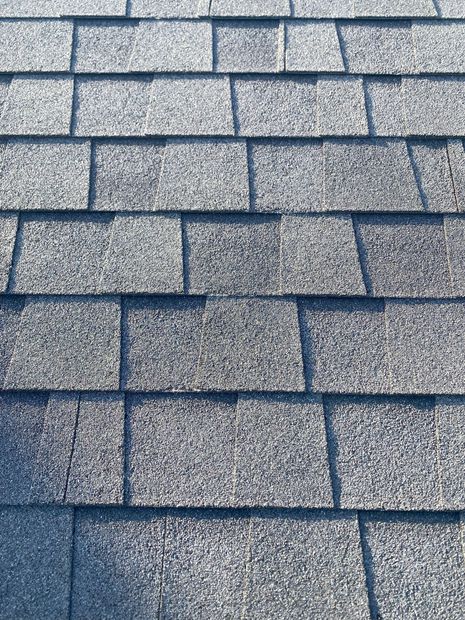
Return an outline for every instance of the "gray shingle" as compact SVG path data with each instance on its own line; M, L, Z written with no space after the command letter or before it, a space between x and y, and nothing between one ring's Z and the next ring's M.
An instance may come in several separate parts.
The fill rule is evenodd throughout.
M451 274L452 286L454 294L460 296L465 296L465 267L463 259L465 248L465 219L459 216L445 216L444 222L450 270Z
M189 289L190 294L250 294L261 295L277 293L279 288L280 223L278 218L263 216L190 216L184 220L186 265Z
M121 504L123 500L123 458L124 430L124 396L119 394L113 395L88 395L80 397L78 419L66 493L66 502L76 504Z
M440 17L449 18L465 18L465 6L461 0L437 0L438 10Z
M235 477L234 482L235 502L240 505L258 505L328 507L333 503L332 490L328 464L324 415L321 399L308 397L254 397L240 396L237 407L237 445L235 453Z
M416 64L418 71L428 73L465 73L465 24L458 22L445 22L419 21L412 24L412 29L415 45Z
M389 386L388 375L388 360L383 309L382 301L328 300L302 302L302 311L303 345L308 384L314 392L355 393L385 393Z
M0 296L0 386L3 386L4 381L14 349L21 318L21 314L24 304L24 298L6 296Z
M445 236L442 217L421 215L413 216L395 215L372 216L357 217L356 223L362 258L372 294L378 297L442 297L452 295Z
M78 6L76 6L76 0L2 0L0 7L0 17L58 17L64 15L103 16L122 16L125 14L126 0L79 0Z
M454 195L457 205L458 211L465 211L465 153L463 140L447 140L447 153L450 170L453 179L454 191Z
M165 150L164 143L145 139L143 142L136 141L108 142L97 142L95 148L91 202L91 208L95 210L112 211L130 211L135 210L154 211Z
M312 77L252 77L236 78L232 80L233 88L233 99L236 107L237 131L239 135L248 136L317 136L317 92L316 79Z
M156 206L160 210L211 211L245 211L249 209L249 187L247 153L245 141L206 140L168 140Z
M303 374L300 338L296 306L295 302L282 299L260 299L209 298L206 304L202 340L202 347L195 384L197 388L206 390L229 391L305 391L305 384Z
M179 518L174 515L168 518L166 534L161 607L160 612L162 618L188 618L192 620L202 620L206 619L227 620L240 617L243 600L248 527L248 520L212 511L200 514L191 512Z
M296 17L306 17L323 18L336 17L341 18L353 16L353 0L332 0L328 2L328 0L293 0L293 15Z
M87 77L85 78L76 78L76 117L74 131L75 135L88 136L124 136L143 135L145 131L145 123L149 105L151 81L149 78Z
M163 556L164 516L156 511L141 510L113 509L91 510L78 510L76 520L74 559L74 572L71 620L87 618L109 618L116 620L155 618L158 614Z
M0 512L0 570L2 577L0 588L0 595L2 602L2 616L6 619L32 620L36 618L66 618L68 613L70 590L70 579L73 518L72 511L60 508L37 508L1 507Z
M396 620L400 618L426 620L433 618L446 618L450 620L461 620L465 613L465 582L463 566L463 552L460 542L460 534L456 516L388 515L375 515L365 525L371 563L371 569L377 612L384 620Z
M406 134L401 85L401 78L391 78L369 79L365 78L364 81L366 103L370 135L375 136L402 136Z
M437 13L434 4L434 0L398 0L394 3L390 0L354 0L354 8L356 17L436 17Z
M235 426L235 402L232 398L185 396L139 396L131 399L129 405L128 499L131 504L148 506L152 505L197 506L228 505L232 491Z
M433 212L449 212L457 210L454 185L453 183L447 145L446 141L423 141L411 142L408 146L414 170L425 210Z
M318 131L320 135L337 136L356 135L369 135L362 78L352 77L341 77L339 78L319 78L318 83Z
M230 80L228 76L217 76L213 75L201 76L196 75L187 77L165 76L154 76L152 90L152 97L147 122L146 133L160 135L234 135L234 127L231 100Z
M31 210L87 210L89 187L89 177L91 154L90 143L83 141L57 140L21 140L9 140L3 155L0 176L0 209Z
M436 435L434 405L433 400L372 398L338 398L329 400L330 436L335 445L335 465L338 484L337 492L341 508L411 510L440 509L440 484L436 456Z
M193 382L199 355L204 305L204 300L200 298L184 299L156 298L128 300L124 313L123 368L123 385L125 390L140 391L155 391L188 390Z
M386 303L386 315L392 388L394 392L434 394L458 394L465 393L465 379L463 371L465 344L465 337L463 326L465 319L465 306L460 302L436 302L390 301Z
M2 112L6 101L8 96L9 88L12 79L11 76L0 76L0 113Z
M439 456L443 505L447 509L465 509L465 467L463 457L465 449L464 417L465 413L465 402L463 398L439 398L436 402L436 408Z
M14 350L9 366L4 387L8 389L104 390L119 389L120 308L116 300L110 299L38 298L27 298L22 315Z
M102 73L127 72L137 34L137 23L132 21L113 20L111 21L76 21L75 48L73 56L73 69L77 72Z
M282 289L283 293L322 295L364 295L366 292L359 260L352 221L350 215L329 216L325 215L312 216L283 216L282 221L281 273L282 279Z
M286 26L286 70L301 72L344 72L344 64L340 48L338 36L334 22L316 21L296 21L288 22Z
M182 18L197 17L198 11L199 0L131 0L130 7L130 14L134 17L146 17L167 18L178 17Z
M411 165L407 148L404 141L383 140L373 141L328 141L324 143L325 193L325 209L330 210L379 211L421 211L423 207Z
M0 21L0 71L5 72L17 72L68 71L70 68L73 25L71 21L44 21Z
M210 12L211 16L262 17L273 17L290 16L291 12L290 5L290 0L258 0L212 0Z
M21 75L13 78L9 87L6 101L2 109L0 119L0 134L31 135L68 135L70 131L73 91L73 78L64 76L53 76Z
M278 71L280 59L279 36L278 22L272 21L231 21L217 21L213 23L214 33L214 66L216 71L223 72L269 72L273 73Z
M16 215L10 214L0 214L0 292L6 291L9 279L16 236L18 219Z
M75 0L59 0L60 4L60 14L65 16L69 15L86 16L124 16L126 11L126 4L127 0L79 0L78 7ZM58 0L52 0L56 2Z
M277 141L273 142L252 142L250 146L251 164L251 171L252 203L254 211L273 212L304 212L321 210L323 197L323 150L321 142L287 141Z
M330 618L334 620L368 620L370 616L367 597L357 521L353 514L319 513L305 515L289 513L284 515L257 516L252 518L251 544L245 617L260 620L272 620L308 618Z
M339 30L342 41L342 48L347 64L347 68L350 73L395 74L413 73L415 69L415 61L412 36L410 24L405 22L354 22L341 23Z

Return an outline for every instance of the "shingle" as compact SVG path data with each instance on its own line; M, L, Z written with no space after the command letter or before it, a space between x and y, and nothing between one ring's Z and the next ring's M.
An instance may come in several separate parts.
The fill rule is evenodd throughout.
M293 17L303 17L326 18L334 17L341 18L353 16L353 0L293 0Z
M0 76L0 113L2 112L6 102L12 78L11 76Z
M434 4L434 0L398 0L394 3L390 0L354 0L354 4L355 16L360 17L436 17L437 13Z
M434 405L433 400L420 399L356 398L345 397L330 400L327 406L330 420L330 438L337 447L335 454L335 467L338 486L337 493L341 507L351 509L436 510L440 508L440 484L436 456L436 435Z
M232 485L235 427L235 402L232 398L191 396L136 396L129 401L128 428L130 439L128 453L128 501L133 505L158 506L198 506L229 505L232 490Z
M333 503L331 483L328 464L324 415L322 403L318 398L293 396L287 397L273 397L239 396L237 408L237 445L235 453L235 502L240 505L254 505L328 507Z
M9 279L16 236L18 219L16 215L10 214L0 214L0 292L6 291Z
M301 347L296 305L294 301L279 299L209 298L206 304L202 340L202 348L195 382L197 389L224 391L304 391L305 387L303 375Z
M355 393L385 393L389 386L388 377L388 360L383 309L383 302L375 300L318 300L301 303L301 317L303 333L303 345L308 385L314 392Z
M447 509L465 509L465 467L463 457L465 449L464 417L465 413L465 402L463 398L438 398L436 402L437 430L438 434L438 451L440 466L443 507Z
M443 297L452 294L445 237L442 217L421 215L382 215L373 217L363 216L356 218L356 225L362 258L372 294L377 297Z
M130 14L134 17L146 17L167 18L178 17L182 18L197 17L198 11L199 0L131 0L130 7Z
M102 73L125 72L129 70L129 64L137 33L137 23L132 21L102 21L76 21L75 48L73 56L73 69L77 72Z
M88 204L89 178L91 151L89 142L64 140L21 140L9 140L6 149L3 154L2 167L0 174L0 209L31 210L86 210Z
M405 142L388 140L384 141L327 141L324 145L325 187L325 209L332 210L373 211L422 211L423 207L411 165L407 148Z
M249 185L247 155L247 148L244 141L204 139L205 140L168 140L156 206L160 210L215 211L245 211L249 209Z
M131 293L135 292L166 293L183 293L183 266L181 232L181 224L179 215L142 215L136 216L116 215L111 230L111 236L99 286L101 292L118 292Z
M321 295L366 295L357 249L352 221L350 215L329 216L325 215L311 216L285 216L282 218L281 271L283 293Z
M60 0L60 14L65 16L69 15L86 16L124 16L126 11L126 4L127 0L79 0L78 7L75 0Z
M72 511L60 508L37 508L1 507L0 512L0 571L2 575L0 590L3 618L29 620L37 618L65 618L68 614L70 590L70 581L73 515Z
M145 510L110 509L90 510L78 510L76 518L73 585L71 610L71 619L76 620L84 618L109 618L116 620L154 618L158 615L163 557L164 515L158 512Z
M447 153L450 170L452 176L454 188L454 195L457 205L458 211L465 211L465 153L463 140L456 139L447 141Z
M64 15L69 15L122 16L125 14L126 0L80 0L76 9L76 0L2 0L0 7L0 16L17 18L20 17L58 17Z
M454 186L451 173L447 142L439 140L435 141L422 141L411 142L408 146L417 181L425 210L432 212L449 212L457 210Z
M232 80L237 129L238 135L249 136L312 136L317 135L317 90L315 77L252 77L236 78Z
M212 75L200 76L196 75L187 77L165 76L155 76L153 80L151 101L146 130L146 134L167 135L234 135L234 129L231 98L230 80L228 76L218 76Z
M75 135L88 136L124 136L143 135L145 131L145 123L149 104L151 82L150 78L87 77L85 78L76 78L76 117L74 131Z
M455 295L461 296L465 296L465 268L463 259L465 248L465 219L460 216L445 216L444 223L446 238L448 255L453 291Z
M436 302L390 301L386 303L386 315L391 377L393 391L403 393L446 394L458 394L465 393L465 379L463 371L465 344L465 337L463 326L465 319L465 308L462 302Z
M27 298L22 315L14 351L8 370L4 387L8 389L104 390L118 389L119 384L120 312L118 301L112 299L38 298Z
M123 504L123 463L124 425L124 397L119 394L103 395L88 395L80 397L78 419L66 493L66 502L76 504Z
M110 142L99 142L95 143L91 204L91 208L95 210L112 211L154 211L165 150L164 143L145 139L143 142L134 141Z
M320 135L337 136L356 135L369 135L362 78L352 77L341 77L339 78L319 78L318 83L318 131Z
M269 72L273 73L278 71L280 58L279 51L278 22L270 21L217 21L213 22L214 34L214 69L219 72Z
M227 620L240 617L243 602L248 526L248 520L213 511L200 514L191 512L179 517L174 514L168 518L167 525L160 613L162 618L189 618L189 620L200 620L211 618L217 620Z
M412 29L415 45L415 54L417 71L428 73L465 73L465 24L458 22L448 22L417 21L412 23Z
M252 201L253 210L265 212L304 212L321 210L323 197L323 150L321 142L287 141L277 141L273 142L252 142L250 146Z
M188 390L193 383L200 348L204 303L202 298L180 299L160 298L133 299L127 302L123 319L124 326L123 337L123 369L122 378L124 389L136 391L155 391Z
M406 134L401 85L401 78L386 78L372 79L364 78L366 104L367 110L370 135L375 136L402 136Z
M290 16L291 12L290 5L290 0L258 0L212 0L210 12L211 16L262 17L273 17Z
M44 21L0 21L0 71L5 72L17 72L68 71L70 67L73 24L69 21Z
M450 620L460 620L465 615L465 582L463 566L463 551L461 547L459 527L456 515L445 516L400 515L375 515L365 525L377 613L385 620L394 620L400 618L414 618L420 620L429 620L433 618L446 618Z
M465 79L458 77L404 77L402 81L403 97L407 131L411 135L426 136L430 135L441 136L465 135Z
M331 21L316 21L291 21L286 26L286 70L301 72L344 72L344 65L335 24Z
M8 90L8 95L0 115L0 134L33 135L68 135L70 131L73 91L73 78L63 76L23 76L14 76Z
M465 6L461 0L437 0L439 16L445 18L465 18Z
M14 349L21 318L21 314L24 304L24 299L19 297L5 296L0 296L0 386L3 386L4 381Z
M355 21L343 23L339 26L343 53L347 64L347 68L350 73L391 74L398 74L413 73L415 69L415 61L410 23L400 22L381 22Z
M307 618L330 618L334 620L368 620L370 616L367 597L357 521L352 514L316 513L308 515L297 514L280 515L267 515L252 517L250 558L248 567L247 592L245 617L260 620L273 620Z
M190 216L184 220L186 263L189 293L194 294L250 294L261 295L277 293L279 288L280 223L278 218L263 216L228 216Z

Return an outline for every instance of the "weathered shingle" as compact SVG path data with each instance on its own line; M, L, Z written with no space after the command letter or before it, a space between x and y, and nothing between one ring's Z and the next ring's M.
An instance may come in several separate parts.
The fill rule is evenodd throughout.
M186 264L189 294L251 294L260 295L277 293L279 288L280 223L278 218L263 216L213 216L190 216L184 220Z
M417 16L422 17L436 17L437 13L434 4L434 0L398 0L394 3L390 0L354 0L354 8L356 17L413 17Z
M167 18L178 17L182 18L197 17L198 11L199 0L131 0L130 7L130 15L134 17L146 17Z
M401 78L365 78L364 81L366 103L370 135L375 136L402 136L406 134L401 85Z
M210 13L212 16L263 17L267 17L271 16L275 17L286 16L290 16L291 11L290 4L290 0L266 0L264 3L263 0L212 0L211 5Z
M428 73L465 73L465 24L461 22L449 22L419 21L412 24L412 31L414 39L416 64L418 71Z
M320 135L335 136L341 136L352 135L356 136L369 135L362 78L355 77L339 77L337 78L322 78L318 80L318 131Z
M279 33L278 22L272 21L217 21L213 23L214 43L214 67L217 72L269 72L273 73L278 71L280 60Z
M411 159L423 204L425 210L433 212L452 212L457 210L456 195L459 185L455 186L452 178L450 158L446 141L436 140L425 140L411 141L408 146Z
M17 228L17 216L12 214L0 214L0 292L5 291L7 287L12 263L13 251L15 243Z
M235 458L234 496L236 504L242 505L298 506L329 507L333 502L327 455L324 414L321 400L309 397L270 397L240 396L237 405L237 432Z
M463 398L437 398L436 403L437 429L438 435L438 453L440 466L442 499L443 505L446 509L465 509L465 468L463 456L465 448L464 418L465 412L465 402Z
M334 22L316 21L297 21L289 22L286 26L286 70L300 72L344 72L344 66L338 36Z
M73 56L73 70L77 72L100 73L126 72L129 68L129 64L137 35L137 22L120 20L102 21L77 21L75 28L75 48Z
M465 248L465 219L459 216L446 216L444 219L444 224L447 242L448 256L453 291L455 295L461 296L465 296L465 267L463 259Z

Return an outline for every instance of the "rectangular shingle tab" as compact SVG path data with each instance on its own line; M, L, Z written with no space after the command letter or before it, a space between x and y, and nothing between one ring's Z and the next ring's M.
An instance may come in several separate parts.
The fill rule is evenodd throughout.
M288 22L286 26L286 70L298 72L344 72L344 65L337 32L334 22L328 21L307 20Z
M0 214L0 292L5 291L7 287L12 263L13 251L15 243L17 228L17 224L18 220L16 215L10 214Z
M437 13L435 7L434 0L396 0L396 3L391 0L354 0L354 8L356 17L436 17Z
M333 78L322 78L318 80L318 131L320 135L337 136L355 135L353 136L368 135L367 117L362 79L357 77L343 77Z
M439 460L441 471L441 484L443 506L448 509L465 509L465 467L463 457L465 446L465 436L463 429L465 410L465 400L461 398L437 398L436 403Z
M79 0L79 4L74 0L2 0L0 7L0 16L17 18L22 17L59 17L64 15L93 16L125 16L126 0Z
M14 350L16 340L21 319L21 315L24 305L24 298L8 296L0 296L0 385L3 386L4 381Z
M291 11L290 4L290 0L212 0L211 5L210 13L212 17L220 16L231 17L267 17L271 16L273 17L290 16Z
M293 17L334 18L346 18L353 17L353 0L293 0Z
M133 17L178 18L182 18L197 17L198 13L198 8L200 4L199 0L131 0L130 7L130 15Z
M406 134L405 121L402 96L401 78L365 78L364 81L366 104L370 131L370 135L377 136L402 136Z
M273 73L278 71L280 59L279 34L278 21L252 21L248 20L238 21L213 21L214 43L214 67L217 72L247 72L254 73L266 72Z
M465 6L461 0L437 0L438 6L438 10L440 17L447 18L465 18Z
M118 72L123 73L129 70L129 65L137 34L137 22L120 20L102 21L76 21L75 40L75 48L73 56L73 70L77 72L100 73L109 73Z
M425 210L432 212L452 212L457 211L456 194L459 188L459 183L454 188L454 182L452 177L450 155L447 142L443 140L423 140L411 141L408 146L417 181Z
M416 63L418 71L426 73L465 73L465 26L464 22L430 21L413 22L412 29L415 45L415 51Z

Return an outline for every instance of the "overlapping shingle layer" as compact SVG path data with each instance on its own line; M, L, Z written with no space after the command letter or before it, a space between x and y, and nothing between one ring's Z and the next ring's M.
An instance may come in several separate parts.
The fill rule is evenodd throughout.
M465 616L465 65L465 3L457 0L0 0L0 529L0 618L237 620L254 619L462 620Z

